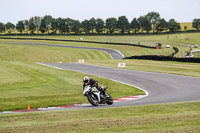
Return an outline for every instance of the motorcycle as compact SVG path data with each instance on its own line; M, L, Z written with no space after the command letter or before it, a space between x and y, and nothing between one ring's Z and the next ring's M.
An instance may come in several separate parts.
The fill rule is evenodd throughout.
M86 85L88 86L85 86L83 91L83 95L86 96L89 102L90 103L94 106L98 106L99 104L103 104L108 103L106 104L111 105L113 104L113 100L111 96L110 95L106 93L106 95L102 94L103 93L96 88L97 87L91 87L90 85ZM105 89L105 90L108 88L101 87L101 89Z

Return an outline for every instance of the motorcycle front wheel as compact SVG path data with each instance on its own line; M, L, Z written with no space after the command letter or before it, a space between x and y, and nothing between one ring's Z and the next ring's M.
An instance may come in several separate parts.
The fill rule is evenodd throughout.
M109 99L108 97L106 102L108 105L112 105L113 104L113 100L111 96L108 94L109 95Z
M98 106L98 100L97 96L96 96L92 94L90 95L88 95L88 101L94 106Z

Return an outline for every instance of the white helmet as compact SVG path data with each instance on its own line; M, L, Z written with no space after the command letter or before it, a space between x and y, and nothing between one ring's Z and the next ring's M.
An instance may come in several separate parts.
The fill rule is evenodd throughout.
M87 76L86 75L83 79L83 82L86 83L89 81L89 77Z

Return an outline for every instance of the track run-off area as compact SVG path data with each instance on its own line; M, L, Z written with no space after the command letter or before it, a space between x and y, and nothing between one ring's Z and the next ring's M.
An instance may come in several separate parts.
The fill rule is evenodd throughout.
M36 63L39 65L44 65L48 67L52 67L57 69L74 71L101 77L108 79L125 84L136 87L145 91L147 95L141 96L137 96L131 98L136 100L118 100L122 102L115 101L113 105L102 105L95 107L89 104L76 105L59 107L52 107L48 109L43 109L31 110L34 111L40 111L63 110L85 109L98 108L120 107L124 106L145 105L150 104L171 103L175 102L198 101L200 100L200 78L194 77L185 76L169 74L158 73L152 72L146 72L131 70L120 69L107 67L98 66L85 64L73 63ZM27 44L22 45L40 45L51 46L71 48L80 48L89 49L102 50L110 54L113 59L122 59L123 55L120 52L113 50L98 48L79 47L69 46L56 45L46 44L29 44L25 43ZM7 112L1 113L17 113L16 111Z
M168 74L150 72L146 72L130 70L112 68L92 65L85 64L71 63L39 63L41 64L52 67L57 68L64 70L68 70L75 71L102 77L126 84L133 86L136 86L144 90L148 96L144 98L134 101L129 101L121 102L114 104L110 106L104 106L107 107L113 107L124 106L139 105L152 104L167 103L176 102L195 101L199 101L200 99L200 78L193 77Z

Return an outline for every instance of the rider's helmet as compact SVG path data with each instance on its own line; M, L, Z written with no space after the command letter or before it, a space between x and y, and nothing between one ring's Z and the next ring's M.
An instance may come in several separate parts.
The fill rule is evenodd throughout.
M87 76L86 75L83 79L83 82L86 83L89 81L89 77Z

